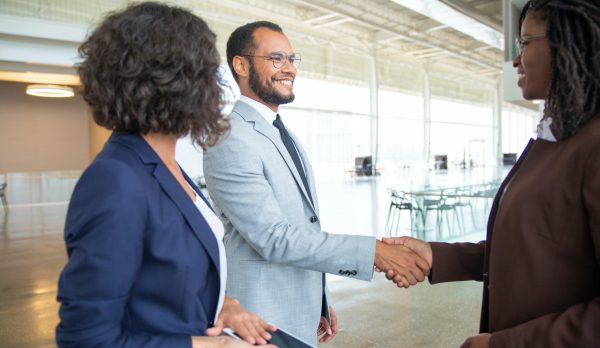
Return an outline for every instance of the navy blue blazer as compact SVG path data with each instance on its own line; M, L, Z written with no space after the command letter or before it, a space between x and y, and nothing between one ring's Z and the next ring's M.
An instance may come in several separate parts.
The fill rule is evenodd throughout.
M191 347L191 336L203 335L206 329L214 318L220 289L218 245L215 236L193 202L157 155L140 135L114 132L101 152L80 178L71 197L65 227L65 239L68 256L68 261L59 279L58 292L60 323L56 330L57 344L61 347ZM194 183L184 174L185 178L200 197L204 198Z

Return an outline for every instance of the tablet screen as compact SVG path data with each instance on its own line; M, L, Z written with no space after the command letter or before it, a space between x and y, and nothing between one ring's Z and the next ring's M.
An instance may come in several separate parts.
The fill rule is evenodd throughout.
M279 328L274 332L270 332L272 337L269 341L270 344L274 344L280 348L314 348L316 347L304 341L290 333L280 328ZM223 329L223 333L229 336L233 337L237 339L241 339L234 331L228 328Z

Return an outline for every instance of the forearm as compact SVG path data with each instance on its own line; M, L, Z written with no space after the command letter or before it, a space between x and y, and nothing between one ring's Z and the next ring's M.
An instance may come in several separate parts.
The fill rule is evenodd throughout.
M429 279L432 284L451 281L472 280L482 281L483 277L485 242L473 243L456 243L452 244L448 243L430 242L432 250L433 258L433 267L429 276Z

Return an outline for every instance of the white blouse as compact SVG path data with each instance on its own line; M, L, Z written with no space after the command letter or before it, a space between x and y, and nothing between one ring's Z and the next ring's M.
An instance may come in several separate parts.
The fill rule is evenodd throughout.
M216 314L213 322L216 322L223 305L227 280L227 267L226 256L223 242L224 230L222 223L217 216L200 196L196 194L194 203L208 224L216 238L219 252L220 274L220 284L219 297Z

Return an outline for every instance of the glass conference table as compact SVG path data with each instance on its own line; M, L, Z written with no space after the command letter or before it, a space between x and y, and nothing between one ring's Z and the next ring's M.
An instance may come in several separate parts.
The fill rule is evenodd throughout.
M392 188L388 189L391 201L386 224L386 234L390 236L398 235L400 231L400 217L403 210L410 214L410 224L411 234L419 238L426 238L428 233L433 230L435 231L434 239L443 240L444 238L479 230L485 226L491 202L495 196L500 184L500 179L482 183L450 187L424 186L412 191L404 191ZM465 214L471 218L466 219Z

